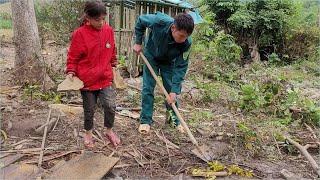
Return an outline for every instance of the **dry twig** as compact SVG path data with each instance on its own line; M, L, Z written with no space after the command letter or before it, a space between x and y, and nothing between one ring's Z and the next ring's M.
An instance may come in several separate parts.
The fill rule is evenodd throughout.
M46 137L47 135L47 131L49 122L51 115L52 110L50 107L47 120L46 124L44 128L44 132L41 146L41 150L39 159L38 163L38 167L41 167L43 156L44 149Z
M320 175L320 170L318 165L311 155L309 153L307 150L312 145L308 144L304 146L301 145L297 142L288 137L285 137L289 142L290 143L296 147L297 148L298 148L301 153L302 154L306 157L309 162L314 170L318 175L319 177Z

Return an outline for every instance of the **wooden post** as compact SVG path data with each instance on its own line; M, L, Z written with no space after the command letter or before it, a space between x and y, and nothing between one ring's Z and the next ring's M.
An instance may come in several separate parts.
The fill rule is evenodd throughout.
M157 11L157 4L155 4L154 13L158 12Z

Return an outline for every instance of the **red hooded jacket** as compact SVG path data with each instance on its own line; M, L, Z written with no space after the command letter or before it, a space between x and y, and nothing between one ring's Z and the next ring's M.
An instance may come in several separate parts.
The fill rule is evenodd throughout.
M84 25L80 27L73 32L70 47L68 51L67 66L66 73L72 72L84 82L84 86L82 90L96 90L111 86L113 78L112 67L115 67L117 64L116 53L116 49L114 39L114 33L113 29L109 26L105 24L100 30L96 29L89 25Z

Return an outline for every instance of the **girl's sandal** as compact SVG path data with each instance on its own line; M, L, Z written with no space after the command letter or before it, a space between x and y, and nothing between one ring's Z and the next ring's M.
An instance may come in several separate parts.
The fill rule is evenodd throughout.
M118 136L112 131L111 133L104 133L104 134L107 140L108 139L114 147L116 147L121 144L119 143L121 142Z
M85 135L84 138L84 146L88 148L94 148L95 146L94 141L92 137L89 137Z

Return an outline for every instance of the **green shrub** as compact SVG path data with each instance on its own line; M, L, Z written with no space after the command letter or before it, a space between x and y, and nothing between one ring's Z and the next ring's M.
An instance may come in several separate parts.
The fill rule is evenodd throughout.
M46 39L46 36L51 36L59 43L65 43L69 42L71 33L80 25L80 18L83 14L83 10L84 2L83 0L73 0L69 1L61 0L57 0L53 1L46 2L40 1L36 3L35 8L36 16L41 37Z

